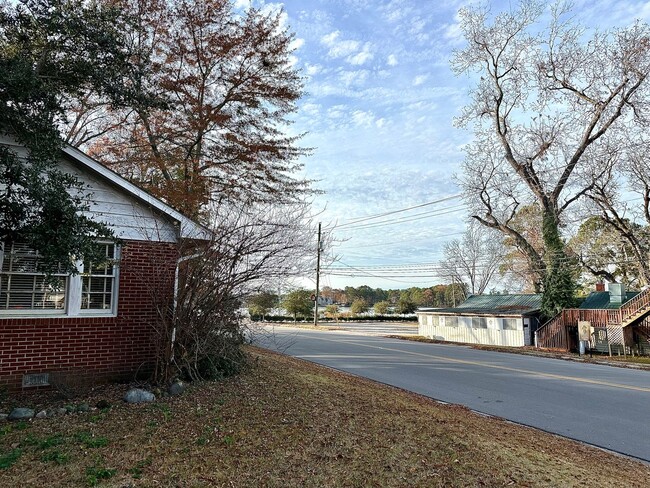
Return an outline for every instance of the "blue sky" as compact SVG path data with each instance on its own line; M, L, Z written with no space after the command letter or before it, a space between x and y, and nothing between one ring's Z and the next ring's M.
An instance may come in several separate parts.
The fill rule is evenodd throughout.
M295 62L306 78L306 96L302 99L292 132L308 132L302 144L316 149L305 161L305 177L318 180L317 187L326 193L314 201L315 209L324 209L319 218L326 227L348 223L355 219L452 197L460 192L451 179L463 159L462 146L471 140L471 132L453 128L453 119L466 102L471 83L468 78L456 78L448 65L453 49L463 45L455 17L458 9L469 2L417 0L292 0L276 2L252 1L254 6L285 9L287 23L296 36ZM411 264L439 262L445 241L461 237L467 214L460 199L451 199L367 223L394 218L413 219L396 225L361 226L347 225L334 230L334 237L340 241L334 250L340 260L335 266L349 269L355 278L322 274L321 285L335 287L367 285L385 288L424 286L445 282L444 277L406 278L404 268L389 271L369 270L355 271L351 268L370 266L405 266ZM650 20L650 1L597 1L574 1L576 15L585 25L593 27L625 26L637 18ZM511 1L492 2L493 12L509 8ZM237 0L238 7L247 7L251 0ZM389 274L390 278L372 277L380 274Z

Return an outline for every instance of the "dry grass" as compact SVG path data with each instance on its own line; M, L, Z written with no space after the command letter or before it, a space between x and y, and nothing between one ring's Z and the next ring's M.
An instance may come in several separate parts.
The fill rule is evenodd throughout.
M0 425L4 433L0 438L0 467L3 459L10 467L0 470L0 486L142 486L185 487L205 486L264 487L511 486L647 486L650 470L648 466L540 432L495 419L478 416L461 407L445 405L406 392L267 351L251 348L254 365L248 372L223 382L193 385L184 396L147 405L127 406L117 400L119 389L113 389L115 406L106 412L97 411L28 423Z

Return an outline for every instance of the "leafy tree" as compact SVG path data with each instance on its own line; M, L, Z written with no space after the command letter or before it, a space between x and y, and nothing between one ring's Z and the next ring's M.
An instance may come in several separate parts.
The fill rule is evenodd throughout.
M325 316L329 318L334 318L338 323L339 315L339 309L338 305L334 304L330 304L332 305L327 305L325 308Z
M576 234L569 242L569 246L573 255L575 255L582 270L590 275L593 279L585 278L590 289L595 281L622 282L632 288L641 286L644 281L640 268L643 264L634 258L634 252L626 240L612 227L600 217L596 216L587 219L581 224ZM634 232L642 233L633 223L627 224Z
M298 289L288 294L282 302L282 306L287 312L293 316L294 322L297 320L297 316L306 317L312 313L313 307L313 302L311 299L311 292L304 289Z
M452 283L454 284L447 285L444 292L445 306L455 307L462 303L467 297L467 289L465 284L459 283Z
M356 298L352 303L350 307L350 312L354 314L360 314L364 313L368 310L368 306L366 302L361 298Z
M416 311L417 307L415 303L405 298L401 298L398 302L396 308L396 313L401 314L411 314Z
M251 315L260 316L263 321L266 314L278 304L278 295L265 291L251 297L248 301L248 308Z
M11 144L0 147L0 241L24 241L41 253L40 267L46 271L76 272L73 261L61 257L72 255L97 259L95 239L113 237L107 227L89 219L83 212L87 208L90 197L78 179L57 169L63 143L58 127L65 123L67 108L84 92L92 91L105 97L112 106L117 107L127 103L133 93L125 80L131 68L130 62L131 52L123 34L130 29L128 19L115 7L77 0L25 1L18 3L0 3L0 134L14 140L26 149L25 154Z
M390 307L389 309L390 305L389 302L385 301L381 301L374 304L374 310L375 314L380 315L385 315L389 313Z
M486 8L464 7L459 11L460 27L467 42L466 46L455 53L452 63L456 73L478 72L471 102L458 120L460 126L473 126L474 142L468 145L461 183L473 212L473 218L511 238L531 262L531 268L541 271L544 297L543 310L548 315L572 304L575 282L567 266L566 246L560 231L562 220L569 207L588 192L607 170L603 155L614 155L639 133L644 133L649 95L650 46L650 27L642 23L609 32L600 31L588 37L562 2L551 6L550 24L541 29L538 24L546 3L536 0L522 0L516 11L504 12L491 19ZM511 224L521 206L533 204L540 206L544 256Z
M156 109L135 103L124 111L112 112L87 129L102 136L92 140L89 150L101 161L190 216L198 216L210 200L235 200L248 202L290 202L310 193L309 182L294 176L302 165L297 161L309 151L298 146L299 135L288 135L285 130L303 92L303 79L291 61L293 34L281 23L282 11L250 8L243 14L233 11L233 3L228 0L137 1L119 0L118 4L139 21L133 40L146 55L141 58L142 68L133 72L132 82L140 86L151 86L168 100L166 106Z

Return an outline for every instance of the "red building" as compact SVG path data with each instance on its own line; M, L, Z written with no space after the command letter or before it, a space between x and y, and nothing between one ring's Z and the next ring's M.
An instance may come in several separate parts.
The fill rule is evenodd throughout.
M112 228L119 242L97 242L104 250L108 260L100 265L87 262L77 262L78 275L56 275L56 285L46 281L44 275L35 271L39 253L20 243L8 243L0 248L0 386L12 390L57 384L128 379L151 370L154 364L154 328L161 306L169 306L173 303L180 242L185 239L207 239L207 230L105 167L75 148L68 147L63 150L60 160L62 170L73 174L86 185L91 196L89 213ZM13 146L12 150L21 151L9 140L0 138L0 144Z

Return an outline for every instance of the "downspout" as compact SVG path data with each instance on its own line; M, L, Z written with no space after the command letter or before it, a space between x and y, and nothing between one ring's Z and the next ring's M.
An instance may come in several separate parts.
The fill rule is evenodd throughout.
M203 253L196 253L196 254L185 256L180 257L177 261L175 269L174 287L173 298L173 317L175 317L177 307L178 303L179 277L179 273L180 265L188 260L197 258L203 255ZM170 347L170 363L174 362L174 348L176 336L177 327L176 326L176 322L174 319L174 326L172 332Z

